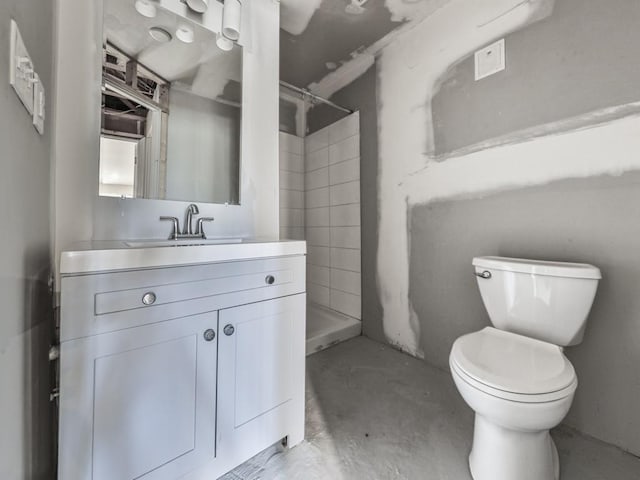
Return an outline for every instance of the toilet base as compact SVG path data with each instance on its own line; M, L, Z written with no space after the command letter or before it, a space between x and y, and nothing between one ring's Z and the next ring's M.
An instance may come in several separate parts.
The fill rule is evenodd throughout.
M559 480L559 464L557 450L548 430L537 432L526 432L507 429L491 422L476 413L475 419L473 443L472 450L469 456L469 464L473 480Z

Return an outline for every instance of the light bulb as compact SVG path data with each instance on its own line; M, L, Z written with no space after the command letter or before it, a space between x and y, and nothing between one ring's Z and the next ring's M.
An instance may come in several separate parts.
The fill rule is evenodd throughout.
M157 10L155 5L152 1L148 0L136 0L135 5L134 5L137 12L141 15L148 18L153 18L157 15Z

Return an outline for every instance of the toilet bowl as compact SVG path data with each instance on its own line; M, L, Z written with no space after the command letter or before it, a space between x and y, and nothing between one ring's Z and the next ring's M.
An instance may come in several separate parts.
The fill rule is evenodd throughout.
M570 408L578 383L575 370L563 352L563 347L581 342L587 315L591 306L600 272L592 265L534 261L496 257L480 257L473 260L483 300L493 324L499 328L490 327L459 337L452 346L449 363L454 381L462 397L475 413L473 444L469 457L469 467L474 480L559 480L559 465L557 451L548 431L560 423Z
M469 458L471 473L476 480L490 479L497 480L542 480L560 478L557 454L548 430L559 424L567 413L572 402L577 383L574 369L558 347L519 335L488 327L481 331L461 337L454 344L450 357L450 368L457 388L468 405L476 412L473 448Z

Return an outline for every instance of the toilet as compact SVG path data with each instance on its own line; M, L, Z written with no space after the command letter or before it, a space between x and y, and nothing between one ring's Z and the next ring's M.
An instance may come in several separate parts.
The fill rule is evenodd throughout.
M577 386L577 378L574 368L563 352L563 347L581 344L587 319L601 275L599 268L586 264L541 261L501 257L475 257L472 262L483 302L493 326L459 337L452 346L449 362L454 381L462 397L475 413L473 441L469 464L473 480L559 480L558 453L548 430L560 424L570 408Z

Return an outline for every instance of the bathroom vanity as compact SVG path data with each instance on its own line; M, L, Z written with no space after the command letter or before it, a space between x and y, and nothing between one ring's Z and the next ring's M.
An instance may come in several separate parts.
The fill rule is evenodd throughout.
M201 478L214 479L284 438L290 447L303 440L304 431L305 288L305 242L241 242L183 246L132 247L124 242L91 243L61 255L61 308L59 478L105 480Z

